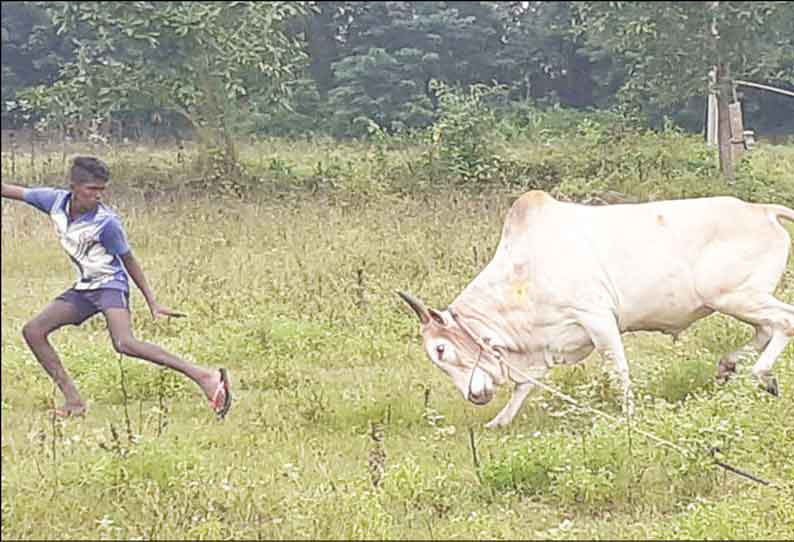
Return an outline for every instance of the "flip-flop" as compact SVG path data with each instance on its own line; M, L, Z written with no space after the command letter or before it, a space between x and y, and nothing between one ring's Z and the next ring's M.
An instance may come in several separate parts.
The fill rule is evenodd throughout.
M232 395L229 386L229 382L226 370L225 368L220 368L220 381L217 387L210 404L219 419L223 419L231 407L232 399ZM218 399L220 393L223 393L223 404L218 406Z
M62 407L58 407L52 410L53 414L57 417L63 419L71 417L81 417L85 415L87 408L77 411L73 411Z

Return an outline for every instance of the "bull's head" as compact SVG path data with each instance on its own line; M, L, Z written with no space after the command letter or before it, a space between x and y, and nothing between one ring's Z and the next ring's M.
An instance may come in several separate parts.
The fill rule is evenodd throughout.
M433 363L451 378L466 400L478 405L487 404L493 398L495 386L501 385L505 380L500 366L496 358L496 352L486 343L490 339L476 337L450 310L438 311L427 307L418 299L409 293L399 290L398 295L414 310L420 321L420 332L422 336L424 350Z

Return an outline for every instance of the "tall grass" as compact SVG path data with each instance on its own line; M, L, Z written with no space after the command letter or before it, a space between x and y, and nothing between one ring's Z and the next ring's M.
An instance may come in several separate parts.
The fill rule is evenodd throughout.
M243 177L237 179L221 178L196 169L200 149L188 141L177 148L134 144L118 145L86 145L3 146L2 177L33 185L62 182L69 157L79 151L102 155L111 165L118 195L160 199L202 195L290 197L290 192L357 195L366 199L382 195L445 191L454 188L476 192L506 191L512 193L538 187L569 199L588 200L603 193L620 192L626 199L640 201L711 195L733 195L752 201L773 201L794 207L794 146L760 143L739 161L735 181L729 184L719 175L716 148L706 146L699 135L685 134L671 128L659 133L639 130L609 116L564 115L560 118L540 114L524 125L515 121L496 123L487 115L481 121L493 124L493 128L470 133L457 115L427 132L388 136L376 129L370 141L334 140L322 136L296 139L254 139L238 144ZM478 110L466 111L473 116L485 114Z
M493 432L482 427L501 407L508 391L484 408L468 404L421 353L415 318L393 292L407 287L434 306L446 305L491 257L509 204L528 185L498 181L487 191L414 186L415 178L400 177L422 160L424 148L393 141L380 148L360 143L270 141L242 148L243 161L261 185L240 200L215 190L184 187L190 173L171 149L115 150L106 152L115 173L109 201L121 213L133 247L160 301L188 312L188 319L152 322L138 291L131 296L136 334L202 365L229 367L236 401L226 421L217 422L197 389L185 379L134 359L123 359L124 381L101 317L57 332L53 340L91 409L85 419L53 420L47 410L60 397L21 340L21 325L68 285L73 272L54 239L46 217L27 205L2 202L2 529L4 538L165 539L348 538L714 538L791 539L794 535L794 425L794 351L788 347L775 367L784 394L777 400L757 388L744 364L738 377L720 388L711 381L719 356L750 338L747 326L717 315L698 322L675 343L661 335L638 333L625 337L638 402L637 423L663 437L701 451L718 445L727 461L782 485L780 490L757 485L712 466L706 455L691 460L661 449L623 427L581 416L547 393L535 393L511 427ZM544 143L497 141L502 156L558 171L557 190L575 197L607 187L642 199L748 189L770 197L791 186L791 147L757 148L734 187L698 183L713 176L713 160L692 140L678 135L598 148L598 136L585 135ZM619 395L607 376L611 368L594 355L581 366L555 369L550 381L585 403L618 413ZM63 168L27 170L17 164L20 181L55 182ZM794 263L790 261L780 298L794 302ZM473 465L468 430L473 428L481 469ZM644 182L628 183L640 159Z

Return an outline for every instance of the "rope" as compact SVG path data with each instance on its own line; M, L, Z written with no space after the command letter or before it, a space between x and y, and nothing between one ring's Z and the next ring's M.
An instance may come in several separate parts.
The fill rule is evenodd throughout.
M624 423L623 419L611 415L587 405L582 405L571 397L531 377L529 377L503 361L508 368L518 373L529 382L561 398L579 409L593 413L615 422ZM660 444L668 447L684 455L688 455L692 453L691 451L651 433L632 426L632 430Z
M766 85L755 83L739 80L735 80L734 83L738 85L742 85L752 87L763 89L769 91L778 93L789 96L794 97L794 92Z
M449 311L453 319L470 339L479 347L480 351L469 378L469 388L475 371L479 367L483 352L487 352L493 356L498 363L503 374L505 365L508 369L508 377L510 377L510 371L514 371L520 377L524 378L524 383L528 382L564 400L578 409L592 413L618 423L625 423L625 419L613 416L588 405L582 405L570 396L529 376L525 373L506 362L500 353L492 348L487 348L461 320L453 309L449 306ZM777 488L781 487L716 459L715 454L721 450L712 447L709 452L714 463L723 468L757 483ZM636 432L657 443L667 447L687 457L691 457L697 453L681 446L643 430L630 425L631 430ZM470 388L467 394L472 393ZM519 383L511 377L514 382Z

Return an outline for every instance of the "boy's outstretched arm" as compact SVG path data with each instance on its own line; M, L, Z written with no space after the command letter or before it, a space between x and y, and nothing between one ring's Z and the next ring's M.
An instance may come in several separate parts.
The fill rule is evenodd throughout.
M20 186L2 183L2 197L17 200L23 200L23 197L25 188Z
M187 315L159 304L155 299L154 295L148 284L142 269L133 255L131 250L120 256L125 267L130 276L143 295L146 300L153 318L155 319L161 316L166 316L183 317Z

